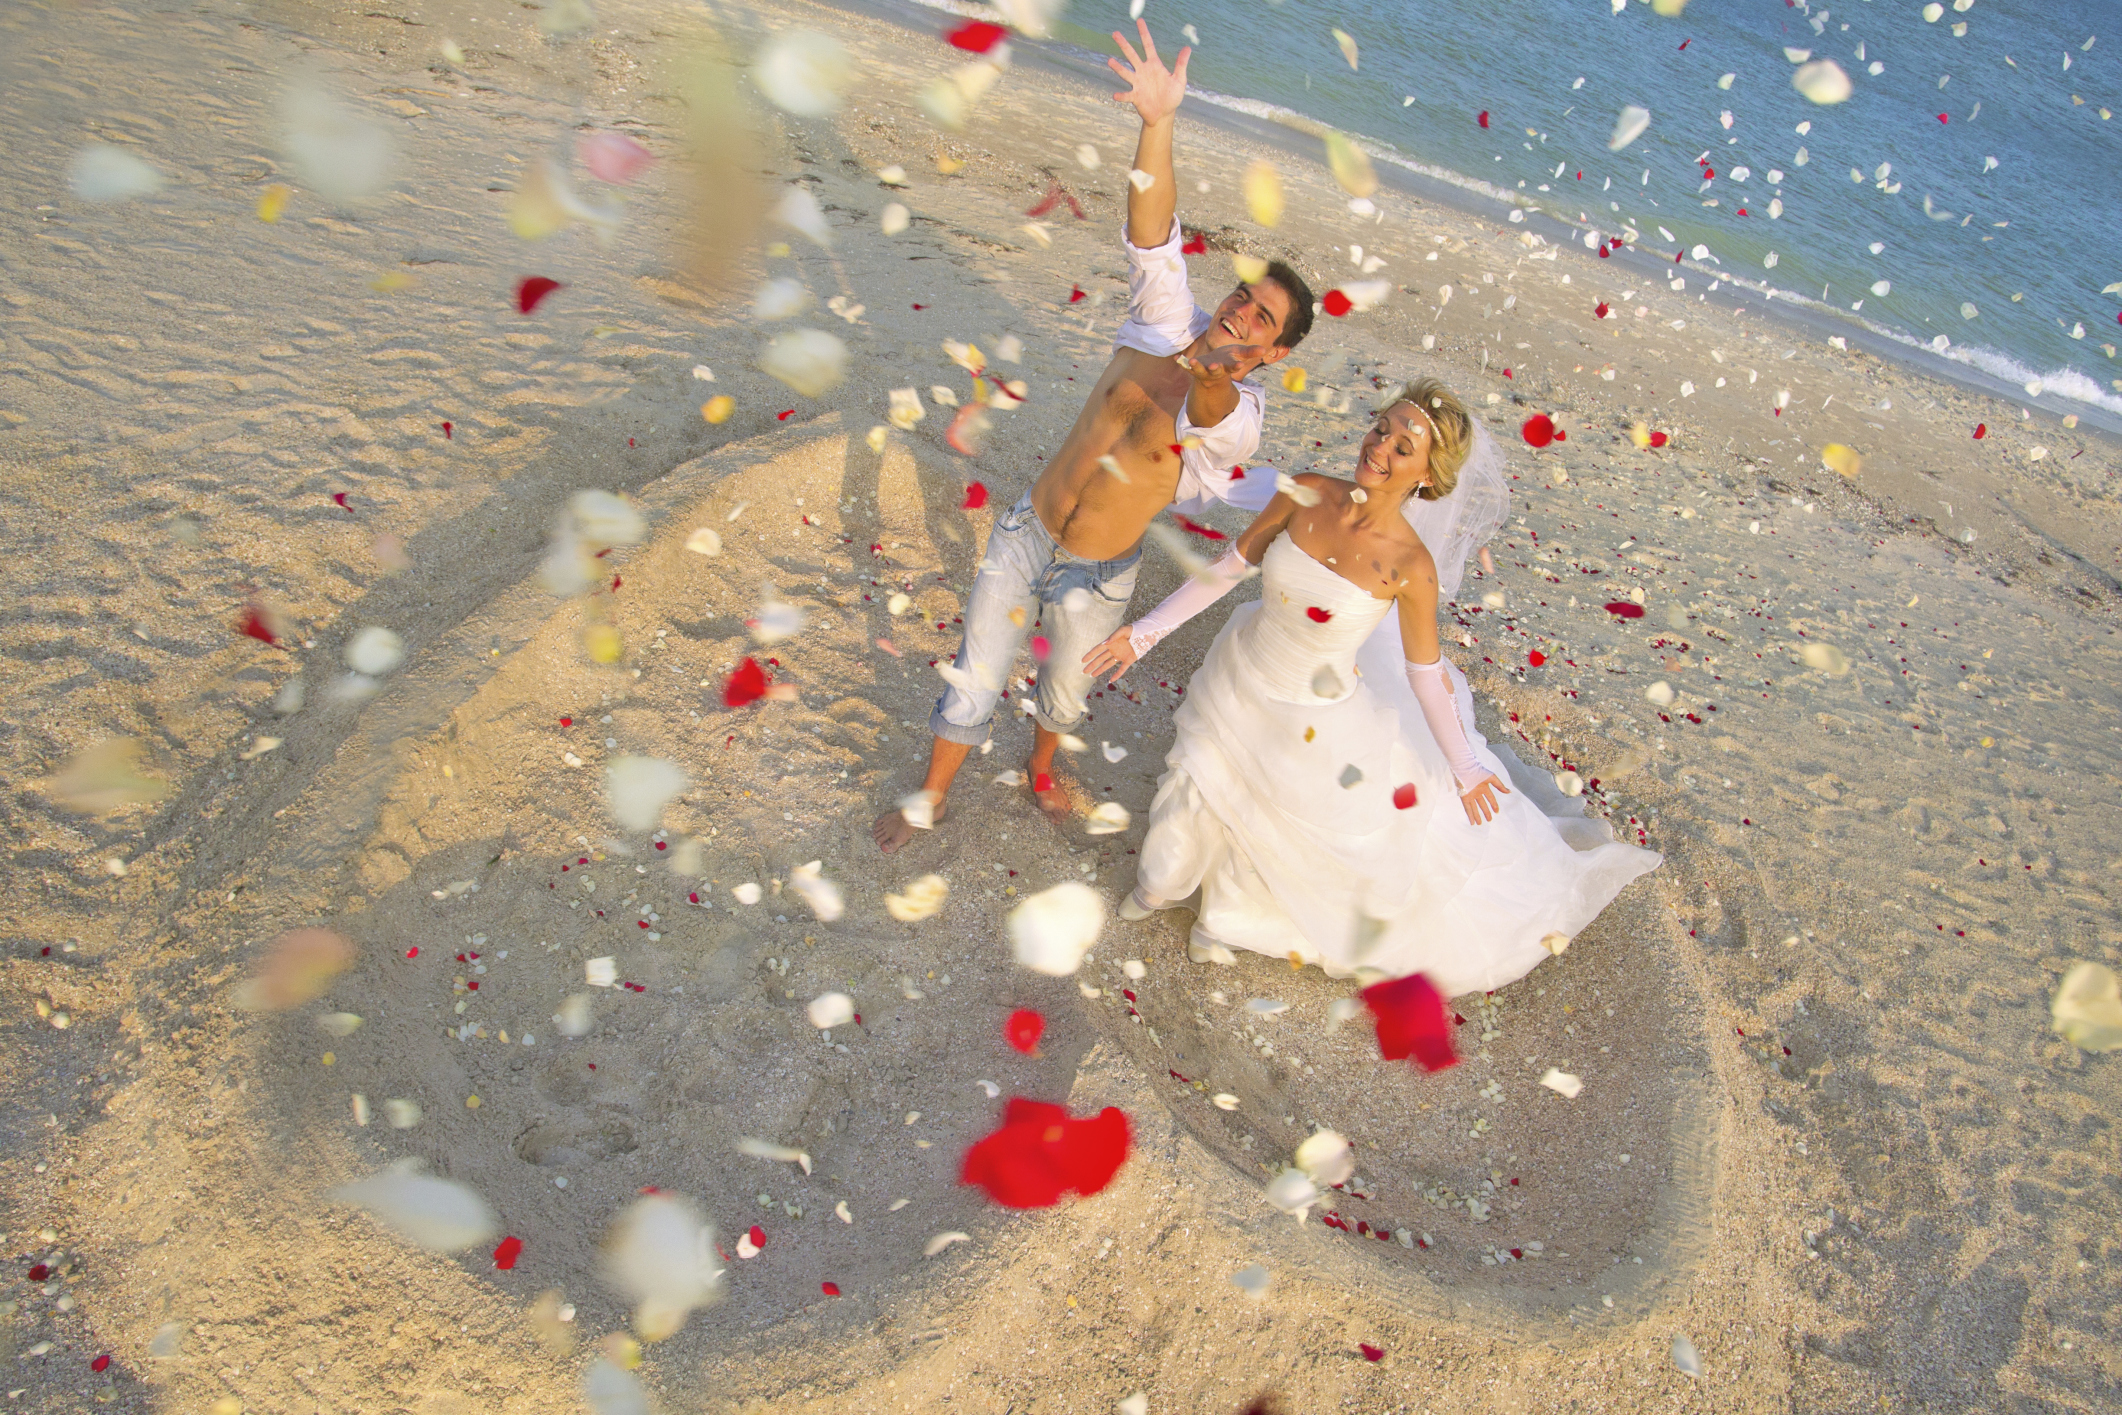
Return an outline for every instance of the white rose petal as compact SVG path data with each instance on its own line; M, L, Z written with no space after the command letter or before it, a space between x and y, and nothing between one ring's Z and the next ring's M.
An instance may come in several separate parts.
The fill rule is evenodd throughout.
M2122 982L2113 970L2099 963L2080 960L2067 971L2053 999L2051 1011L2053 1030L2077 1047L2088 1052L2108 1052L2122 1047Z
M1345 1182L1354 1172L1353 1147L1347 1139L1336 1131L1323 1129L1306 1138L1297 1148L1294 1157L1297 1167L1322 1189Z
M617 1220L605 1241L604 1264L607 1279L635 1302L635 1332L645 1341L657 1341L678 1331L695 1307L711 1304L721 1296L723 1269L716 1250L714 1230L688 1199L676 1194L654 1194L636 1200Z
M667 806L687 789L689 781L683 770L670 760L637 755L622 755L608 762L606 777L607 805L613 819L625 830L645 832L656 828Z
M1647 130L1652 116L1650 110L1636 105L1628 105L1622 109L1610 136L1608 145L1610 151L1619 151L1629 146Z
M392 671L402 663L404 654L403 642L399 635L385 627L372 625L363 628L348 642L343 652L344 660L352 670L370 677L379 677Z
M805 901L819 921L828 923L836 921L845 913L844 898L839 884L822 878L822 862L815 860L791 869L789 884Z
M840 1026L850 1021L856 1013L851 997L842 992L827 992L813 999L807 1006L807 1015L813 1026L825 1031Z
M949 884L939 874L928 874L909 883L902 894L886 894L885 907L892 918L901 922L918 922L933 916L940 911L949 894Z
M1058 978L1074 973L1102 930L1106 909L1103 899L1087 885L1070 880L1030 896L1009 913L1007 923L1017 963L1033 971Z
M880 229L885 236L893 236L903 233L910 224L910 211L903 203L893 202L887 204L880 213Z
M854 61L840 41L814 31L790 30L773 37L761 48L753 67L753 80L774 105L800 117L822 117L837 111L854 77Z
M110 144L90 143L77 150L67 164L66 172L69 189L82 200L103 203L116 202L150 196L160 191L166 183L162 174L143 160Z
M1131 813L1118 802L1107 801L1099 804L1089 812L1086 828L1087 833L1094 836L1122 833L1131 825Z
M359 1207L418 1246L439 1252L460 1252L488 1241L498 1231L495 1216L482 1197L468 1186L422 1173L417 1160L407 1160L354 1183L333 1188L328 1195L337 1202Z
M848 356L847 345L838 336L808 327L776 336L760 354L760 368L802 396L816 398L836 386L844 379Z
M739 903L749 906L758 904L763 894L762 887L755 882L747 881L732 887L731 892Z
M1539 1084L1569 1099L1577 1098L1583 1087L1580 1077L1549 1067L1540 1079Z

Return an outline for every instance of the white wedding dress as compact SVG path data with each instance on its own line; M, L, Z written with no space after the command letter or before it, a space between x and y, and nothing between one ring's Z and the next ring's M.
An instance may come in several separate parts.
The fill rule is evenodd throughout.
M1394 608L1314 559L1283 535L1264 554L1262 599L1235 610L1189 684L1154 802L1138 880L1143 893L1175 901L1202 890L1193 942L1318 963L1329 975L1425 973L1446 997L1507 985L1551 955L1543 938L1576 935L1629 883L1661 863L1659 854L1614 841L1612 829L1477 734L1470 691L1455 666L1450 671L1461 721L1481 763L1513 787L1496 819L1480 826L1468 822L1451 772L1408 685ZM1396 807L1395 790L1415 786L1416 804ZM1559 814L1547 815L1532 798L1537 790Z

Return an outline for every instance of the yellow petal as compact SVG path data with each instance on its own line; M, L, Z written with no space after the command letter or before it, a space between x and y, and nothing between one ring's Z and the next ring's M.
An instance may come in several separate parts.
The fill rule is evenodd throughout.
M256 209L259 219L268 223L277 222L293 194L287 185L275 183L269 186L260 194Z
M1291 393L1301 393L1305 390L1307 382L1307 371L1301 367L1291 367L1284 370L1282 376L1282 386Z
M1339 185L1352 196L1368 197L1378 189L1378 181L1368 156L1343 133L1329 130L1324 138L1327 161Z
M1822 449L1821 460L1827 468L1849 478L1855 478L1862 471L1863 459L1854 449L1840 443L1830 443Z
M1249 255L1233 254L1232 259L1235 272L1241 283L1249 284L1257 282L1267 274L1268 262L1264 259Z
M1261 225L1274 228L1279 222L1284 210L1284 197L1278 172L1272 164L1264 160L1257 160L1247 168L1243 181L1244 192L1251 218Z
M728 420L734 410L734 397L727 395L719 395L702 404L702 416L706 422L718 425Z

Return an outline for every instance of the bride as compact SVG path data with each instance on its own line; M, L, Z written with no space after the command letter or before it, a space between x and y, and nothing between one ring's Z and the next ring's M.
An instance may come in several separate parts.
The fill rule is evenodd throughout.
M1091 675L1126 670L1165 636L1261 569L1262 599L1235 610L1190 683L1152 808L1137 884L1120 913L1137 921L1202 891L1188 954L1201 962L1240 948L1321 966L1330 976L1426 974L1446 998L1518 980L1591 921L1629 882L1660 864L1660 855L1615 841L1610 828L1520 765L1519 790L1477 731L1465 678L1441 656L1437 621L1439 598L1456 592L1467 554L1503 524L1509 506L1500 452L1454 394L1435 380L1419 380L1396 392L1361 444L1353 482L1311 474L1279 479L1282 490L1228 551L1139 621L1121 628L1084 658ZM1548 798L1552 817L1528 799L1536 790Z

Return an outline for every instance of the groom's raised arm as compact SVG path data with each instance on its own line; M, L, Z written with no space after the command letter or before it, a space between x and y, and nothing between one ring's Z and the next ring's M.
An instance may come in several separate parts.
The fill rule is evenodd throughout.
M1108 60L1109 66L1131 84L1128 91L1114 94L1115 100L1134 106L1143 122L1133 168L1151 179L1146 187L1130 182L1128 201L1128 241L1144 249L1161 246L1168 240L1176 207L1176 190L1172 159L1172 145L1176 111L1184 98L1190 47L1181 50L1173 66L1167 69L1158 55L1146 20L1138 20L1140 54L1119 31L1112 36L1127 59L1125 66L1119 59Z

